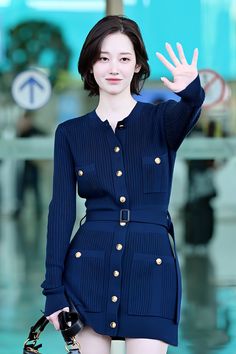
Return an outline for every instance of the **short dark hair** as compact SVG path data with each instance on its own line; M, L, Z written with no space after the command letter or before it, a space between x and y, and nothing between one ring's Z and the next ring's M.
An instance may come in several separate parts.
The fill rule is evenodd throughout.
M131 93L138 94L142 88L145 81L150 75L150 70L148 62L148 57L142 37L140 30L136 22L124 16L119 15L109 15L98 21L88 34L81 50L78 62L78 70L84 83L84 89L90 91L89 96L95 96L99 94L99 88L94 78L93 73L91 73L92 67L98 59L100 55L101 47L102 42L107 35L118 32L122 33L128 36L133 45L136 57L136 63L142 67L139 72L134 74L131 84Z

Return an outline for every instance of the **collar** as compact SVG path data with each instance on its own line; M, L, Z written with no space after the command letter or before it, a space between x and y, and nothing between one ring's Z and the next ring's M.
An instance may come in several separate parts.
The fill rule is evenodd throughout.
M142 102L138 101L134 107L131 111L128 116L117 122L117 127L119 128L123 128L131 124L132 124L133 121L137 119L137 115L138 116L142 106ZM89 118L91 126L96 127L101 127L105 128L109 127L109 122L107 119L103 121L100 119L95 110L94 110L89 113Z

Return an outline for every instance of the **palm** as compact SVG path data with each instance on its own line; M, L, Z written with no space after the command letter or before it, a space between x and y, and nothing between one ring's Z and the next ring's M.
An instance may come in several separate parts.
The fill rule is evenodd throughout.
M171 72L173 76L173 82L169 81L165 76L161 78L165 86L166 86L171 90L175 92L182 91L184 89L197 77L198 73L197 68L198 50L199 49L195 48L193 55L191 64L188 63L185 57L183 49L181 44L177 43L177 48L179 55L179 59L178 59L169 43L166 43L166 48L174 64L171 64L162 54L157 52L156 54L159 59L167 68Z

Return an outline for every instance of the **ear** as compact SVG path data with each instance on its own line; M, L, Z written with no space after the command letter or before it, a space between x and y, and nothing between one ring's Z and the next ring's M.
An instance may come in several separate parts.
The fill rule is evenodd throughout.
M141 65L137 64L135 67L135 71L133 72L138 73L141 69Z

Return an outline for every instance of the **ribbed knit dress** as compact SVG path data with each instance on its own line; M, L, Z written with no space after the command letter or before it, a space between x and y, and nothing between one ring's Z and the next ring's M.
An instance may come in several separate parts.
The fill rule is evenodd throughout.
M156 105L148 103L138 102L128 116L118 122L114 133L107 119L103 122L97 115L95 110L83 116L71 119L59 124L55 132L53 188L51 201L49 205L47 232L46 267L45 279L41 286L46 297L45 312L46 316L68 305L65 292L73 301L85 324L92 327L97 333L110 336L114 339L122 339L126 337L158 339L172 345L178 346L178 331L181 302L181 276L175 247L173 227L168 210L176 152L185 137L198 120L204 98L204 93L198 76L185 89L177 94L182 98L179 102L171 100ZM72 231L76 218L76 194L85 199L86 217L71 240Z

